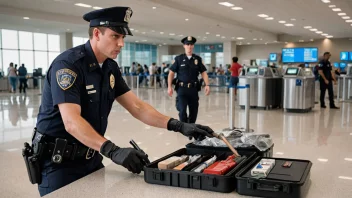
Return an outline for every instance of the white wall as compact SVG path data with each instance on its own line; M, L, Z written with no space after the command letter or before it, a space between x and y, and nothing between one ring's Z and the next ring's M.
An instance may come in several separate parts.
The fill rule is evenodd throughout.
M328 51L332 54L331 58L331 62L340 62L340 51L352 51L352 40L346 39L325 39L323 40L317 40L312 42L296 43L290 43L286 44L282 43L275 44L261 45L245 45L237 46L237 55L240 59L239 62L242 62L242 60L259 59L268 59L270 53L280 53L281 55L282 48L299 47L317 47L318 49L319 56L322 56L324 52Z

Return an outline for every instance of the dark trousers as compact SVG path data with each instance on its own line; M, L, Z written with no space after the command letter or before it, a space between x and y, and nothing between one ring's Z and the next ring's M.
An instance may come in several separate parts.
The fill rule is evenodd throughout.
M104 167L102 163L102 158L96 151L95 155L97 155L91 159L84 162L78 162L80 163L74 161L64 162L61 164L55 164L49 160L45 161L43 166L42 173L42 183L38 187L39 192L41 197L52 192L75 181L96 171Z
M21 94L22 90L23 88L23 92L26 93L27 83L27 79L24 77L20 77L19 81L20 83L19 89Z
M177 91L176 106L176 107L179 112L179 120L183 122L190 123L195 123L197 118L199 103L199 98L197 88L189 88L179 87ZM189 118L187 115L187 105L189 109Z
M330 80L329 79L329 84L327 84L323 81L325 80L320 80L320 91L321 89L320 100L321 106L325 106L325 100L324 102L325 97L326 89L328 89L329 99L330 103L330 107L334 107L335 106L334 102L333 85L332 81Z
M168 76L165 76L164 78L166 86L167 88L168 86Z

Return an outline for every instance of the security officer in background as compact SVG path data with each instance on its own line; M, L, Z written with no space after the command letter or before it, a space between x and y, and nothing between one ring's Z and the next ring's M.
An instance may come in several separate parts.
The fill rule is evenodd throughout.
M169 96L173 96L172 82L174 78L175 73L177 73L177 78L175 88L177 92L176 107L179 112L179 118L181 122L195 123L197 118L199 103L199 99L198 92L201 88L201 84L198 79L199 72L200 73L205 83L205 95L209 95L210 92L208 76L206 72L206 69L202 61L202 58L192 53L196 42L196 38L189 36L182 39L181 41L185 50L185 53L175 57L174 64L170 67L168 79L168 92ZM189 117L187 117L187 105L189 108Z
M128 26L132 13L131 7L113 7L89 12L82 17L90 23L89 34L90 40L84 44L68 50L59 55L50 66L45 80L42 101L39 111L34 135L32 141L32 147L27 144L24 148L33 149L33 153L38 155L39 160L30 161L34 163L39 161L39 176L30 182L39 184L38 188L41 196L45 195L93 172L103 167L101 154L109 158L115 163L123 166L133 173L140 173L147 157L144 153L133 148L121 148L104 137L108 122L108 117L114 101L118 102L136 118L148 125L179 132L188 137L199 139L212 136L213 131L207 126L184 123L161 114L148 104L139 99L129 88L123 79L117 63L114 61L124 45L124 37L132 34ZM36 175L37 168L27 169ZM27 158L30 155L24 152Z
M335 106L334 99L333 89L333 85L332 81L336 82L334 71L332 71L332 66L329 60L331 56L330 52L325 52L323 58L324 59L319 62L319 67L318 71L320 76L319 80L320 82L320 87L321 91L320 100L321 108L326 108L324 99L325 97L326 89L328 89L329 98L330 102L330 108L333 109L339 109L339 108Z

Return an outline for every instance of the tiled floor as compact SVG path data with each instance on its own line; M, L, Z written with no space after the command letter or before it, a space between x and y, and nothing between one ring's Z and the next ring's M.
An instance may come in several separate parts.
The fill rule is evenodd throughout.
M311 184L308 197L339 197L343 198L352 197L352 103L340 103L341 110L320 109L318 105L312 112L303 114L289 113L278 110L265 111L261 110L250 110L250 127L260 133L269 133L273 138L275 144L274 151L274 157L281 157L307 159L313 162L311 173ZM41 98L37 91L30 91L25 95L0 92L0 197L39 197L36 186L30 185L21 154L23 142L28 141L35 125ZM106 135L119 146L129 146L129 140L134 139L149 155L151 160L161 157L187 144L189 140L181 135L162 129L150 127L134 119L129 113L116 103L109 118L109 124ZM224 93L213 92L210 96L206 97L201 93L198 123L209 125L216 131L228 127L228 95ZM167 96L166 90L156 89L139 89L139 91L134 90L137 95L163 113L177 118L177 112L175 108L175 99ZM242 128L245 124L244 111L237 107L235 115L235 125ZM116 166L109 160L105 159L103 163L109 167ZM151 184L144 186L143 182L137 185L141 188L150 188ZM238 196L234 192L230 197ZM166 189L170 187L160 187ZM153 195L151 192L146 194ZM177 189L181 191L186 189Z

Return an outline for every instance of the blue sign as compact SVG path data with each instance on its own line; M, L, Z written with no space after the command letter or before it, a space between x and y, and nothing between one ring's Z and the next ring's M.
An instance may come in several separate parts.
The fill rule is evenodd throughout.
M296 79L296 86L302 86L302 80L300 79Z
M341 61L345 61L349 60L349 52L340 52L340 59Z
M349 52L349 60L351 60L352 62L352 52Z
M272 62L276 62L277 60L277 54L275 53L270 53L270 58L268 59Z
M339 68L340 66L341 65L337 62L335 62L334 65L334 67Z
M307 62L318 62L318 49L316 48L283 48L282 51L282 62L287 63L297 63L302 62L300 63Z

